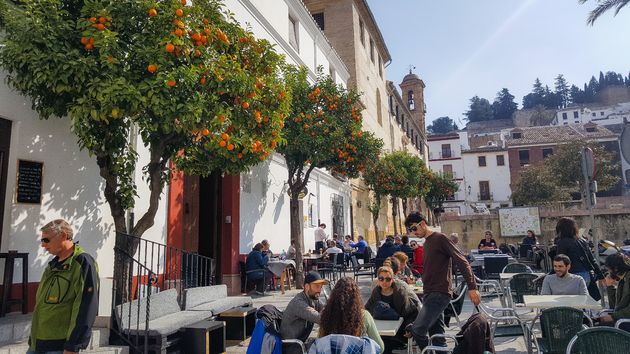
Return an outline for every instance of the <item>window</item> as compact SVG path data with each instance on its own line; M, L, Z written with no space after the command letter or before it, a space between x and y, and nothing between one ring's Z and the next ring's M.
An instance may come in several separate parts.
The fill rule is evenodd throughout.
M375 53L374 42L370 37L370 58L373 64L375 61Z
M292 47L297 51L299 52L299 24L295 19L290 16L289 17L289 42Z
M489 185L489 181L479 181L479 200L491 200L491 195Z
M542 154L543 158L546 158L553 154L553 148L543 148L542 150Z
M441 147L441 157L444 158L448 158L452 157L451 145L449 144L442 144Z
M405 123L405 117L404 113L402 114L401 115L401 127L403 127L404 129Z
M379 125L383 126L382 125L382 107L380 91L377 87L376 93L377 111L377 118Z
M574 111L573 113L573 117L575 118L579 118L579 113L578 111Z
M567 113L565 111L564 113L563 111L562 116L564 120L568 119Z
M393 99L393 95L389 95L389 110L392 114L394 112Z
M332 81L335 82L336 82L336 72L333 66L330 66L329 69L329 74L331 78Z
M604 112L602 110L600 113L600 116L604 116Z
M383 75L382 66L382 61L380 55L378 57L378 67L379 75L382 79Z
M360 39L361 43L365 46L365 42L364 25L362 21L360 19L359 21L359 25Z
M324 13L317 13L312 15L316 23L323 32L325 28L324 19Z
M523 166L529 164L529 150L519 150L519 161L521 166Z
M400 106L396 105L395 110L395 114L397 123L401 124L400 123L399 108L399 107Z
M596 117L596 113L594 111L592 114L593 117Z
M478 166L483 167L487 166L486 165L486 157L484 156L478 156Z
M518 132L513 132L512 134L512 138L514 139L518 139L522 138L522 133Z
M409 110L413 110L415 109L415 105L414 94L413 90L409 90L407 94L408 98L407 96Z
M453 176L453 166L450 164L446 164L448 165L443 165L443 173L444 175Z
M497 166L504 166L505 164L505 162L504 155L498 155L497 154L496 159Z

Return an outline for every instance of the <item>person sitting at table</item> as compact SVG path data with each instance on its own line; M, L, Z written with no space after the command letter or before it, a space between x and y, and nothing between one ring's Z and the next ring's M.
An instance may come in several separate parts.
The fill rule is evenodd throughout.
M335 235L334 233L333 238L334 243L335 241L336 247L337 247L343 250L344 247L343 244L336 233Z
M402 243L399 247L401 252L403 252L407 254L413 253L413 250L409 244L409 236L405 235L401 237L401 241Z
M478 246L478 249L483 250L493 250L497 249L497 243L492 237L492 231L488 230L485 231L484 239L481 240Z
M295 240L291 240L290 245L287 252L286 257L287 260L295 260L296 256Z
M333 258L328 256L330 255L333 254L339 254L343 253L343 250L337 246L335 241L331 240L332 241L328 241L328 247L325 251L324 253L327 257L328 258Z
M374 316L377 308L384 306L380 303L385 303L388 307L392 309L397 313L399 317L403 317L403 322L392 341L386 339L385 342L386 347L385 352L394 348L403 348L406 341L404 335L405 327L409 324L413 322L417 315L420 304L418 297L414 294L409 286L395 277L394 272L389 266L383 266L377 270L377 285L372 291L370 297L364 307ZM379 319L377 315L375 318Z
M600 324L613 326L614 322L620 319L630 319L630 257L620 253L606 256L605 265L609 272L608 276L604 279L604 283L607 287L608 298L612 312L599 318Z
M363 256L367 247L369 247L367 243L362 235L358 235L358 241L355 243L349 243L349 244L351 248L356 248L357 251L356 251L355 255L357 259L363 259Z
M387 236L387 237L384 243L379 248L377 252L376 258L384 259L389 257L400 250L399 247L394 244L394 237L392 236Z
M324 308L321 313L318 337L323 337L332 334L338 334L349 335L357 337L366 336L372 339L380 346L382 351L385 347L371 314L364 309L360 288L354 280L348 277L344 277L337 281L330 295Z
M259 270L262 271L248 273L247 278L256 284L256 294L262 294L266 285L265 282L271 282L273 278L273 274L267 269L268 256L262 254L263 247L262 243L257 243L247 257L246 262L246 271Z
M541 270L541 263L544 256L544 252L535 246L538 244L538 241L534 231L532 230L527 230L527 234L522 240L521 244L526 245L530 245L532 254L534 259L536 263L536 267Z
M280 334L283 339L298 339L305 343L305 345L310 345L307 341L315 323L320 324L320 313L323 309L323 305L319 300L322 287L329 282L322 278L320 274L314 270L306 274L304 280L304 290L296 295L288 304L283 314L280 329ZM289 345L282 351L285 353L301 353L301 349L295 345Z
M406 281L413 280L414 276L410 268L407 263L409 258L406 253L400 251L395 253L392 257L396 258L399 262L400 263L399 268L398 274L400 274L404 279L402 280Z
M271 258L272 256L273 258L273 253L270 249L270 244L268 240L264 239L261 243L263 247L262 251L263 255L265 255Z
M418 244L416 241L412 241L411 246L413 250L414 255L412 265L412 272L413 272L415 276L422 276L424 269L423 262L424 264L423 253L423 246Z
M394 245L398 246L400 248L401 244L402 246L402 241L400 236L399 235L395 235L397 236L394 236Z
M554 258L553 263L554 274L545 276L542 286L541 295L587 295L588 293L586 285L582 277L569 273L569 269L571 268L571 261L569 257L560 253Z

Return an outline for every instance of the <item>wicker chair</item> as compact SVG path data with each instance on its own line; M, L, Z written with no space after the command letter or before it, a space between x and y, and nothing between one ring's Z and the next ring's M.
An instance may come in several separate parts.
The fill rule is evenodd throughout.
M513 303L523 303L523 295L538 295L538 290L535 281L539 277L535 275L527 273L521 273L513 276L509 284L509 292L512 296Z
M585 316L583 311L569 307L558 307L543 310L540 316L540 322L542 337L536 338L537 346L542 353L559 354L564 353L569 342L576 334L586 328L583 321L586 317L592 327L592 323L589 318Z
M583 330L576 334L570 341L566 350L566 354L589 354L593 353L604 354L614 354L627 353L630 346L630 333L617 328L603 327L596 327Z

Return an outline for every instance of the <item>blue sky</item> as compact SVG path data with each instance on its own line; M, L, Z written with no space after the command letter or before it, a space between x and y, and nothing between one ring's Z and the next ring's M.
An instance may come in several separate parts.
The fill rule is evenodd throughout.
M599 18L592 27L585 24L588 13L594 6L595 0L580 5L577 0L457 0L441 1L419 0L368 0L393 59L387 70L387 79L398 84L408 72L410 63L416 67L414 71L426 82L425 99L427 106L427 123L441 116L449 116L459 124L468 108L470 98L476 95L493 101L498 91L507 86L521 107L522 96L529 93L536 76L553 89L554 78L561 72L569 82L580 86L601 70L621 72L626 76L630 70L630 6L625 7L615 18L610 11Z

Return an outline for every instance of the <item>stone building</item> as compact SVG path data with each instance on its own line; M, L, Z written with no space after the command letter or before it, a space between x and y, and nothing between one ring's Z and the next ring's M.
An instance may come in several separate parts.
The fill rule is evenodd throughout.
M415 75L408 75L401 85L403 93L400 101L407 104L399 104L399 119L405 113L406 120L404 124L396 119L394 102L396 99L393 85L388 86L385 73L385 67L392 59L379 28L366 0L303 0L306 6L347 67L350 74L347 86L362 93L361 100L363 107L364 129L372 132L384 142L384 151L406 150L416 155L423 155L424 148L417 148L425 143L424 132L424 115L425 107L423 99L424 83ZM371 214L368 208L370 201L370 192L361 180L353 180L352 185L352 207L353 233L367 236L369 242L374 242L375 237ZM393 232L390 206L383 202L380 220L388 220L386 228L379 225L380 236ZM407 96L411 91L411 101ZM402 112L403 106L407 112Z

